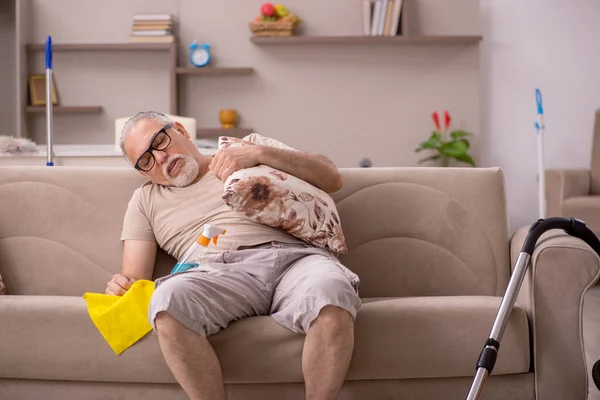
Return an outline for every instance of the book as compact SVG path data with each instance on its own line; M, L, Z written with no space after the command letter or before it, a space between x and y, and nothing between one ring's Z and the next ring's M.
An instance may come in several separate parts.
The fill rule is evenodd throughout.
M401 22L402 14L402 10L403 0L394 0L393 8L392 13L392 21L391 32L390 30L392 36L398 35L402 35L402 26Z
M164 20L166 21L170 21L174 19L172 15L170 14L140 14L134 16L134 21L160 21Z
M134 31L143 31L162 30L172 30L173 26L172 25L164 24L155 24L151 25L134 25L133 28Z
M392 36L392 19L393 9L394 5L397 0L389 0L387 7L385 11L385 21L383 33L384 36Z
M378 31L379 21L381 13L382 4L382 0L374 0L373 10L372 13L371 32L371 36L376 36Z
M166 35L164 36L131 36L130 38L130 42L139 43L171 43L175 40L173 35Z
M172 35L172 31L170 30L158 30L154 31L136 31L132 32L132 36L159 36Z
M377 29L377 36L382 36L384 35L384 31L386 19L386 15L388 7L390 0L381 0L381 6L379 12L378 22Z

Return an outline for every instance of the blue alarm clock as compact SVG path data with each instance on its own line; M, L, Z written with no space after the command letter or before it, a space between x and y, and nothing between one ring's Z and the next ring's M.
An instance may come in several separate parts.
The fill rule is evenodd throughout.
M203 67L209 64L211 59L210 46L207 44L198 45L195 40L190 46L189 60L191 64L197 67Z

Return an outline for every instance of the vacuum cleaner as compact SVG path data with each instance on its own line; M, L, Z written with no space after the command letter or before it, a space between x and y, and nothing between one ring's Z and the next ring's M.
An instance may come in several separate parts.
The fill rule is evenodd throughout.
M552 217L538 220L530 227L515 265L514 271L510 279L488 338L485 342L476 365L476 373L466 400L478 400L486 379L491 373L495 365L502 337L508 322L519 291L529 264L532 253L538 240L543 233L553 229L562 229L568 234L584 241L600 256L600 241L597 237L586 225L583 221L574 218L556 217ZM595 364L592 372L595 384L600 390L600 360Z

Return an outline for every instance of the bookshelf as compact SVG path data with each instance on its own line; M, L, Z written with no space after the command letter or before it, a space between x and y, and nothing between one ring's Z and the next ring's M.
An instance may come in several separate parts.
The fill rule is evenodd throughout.
M379 44L388 45L416 45L437 44L441 45L464 44L476 44L482 40L482 36L476 35L454 36L407 36L399 35L397 36L300 36L278 37L251 37L251 42L258 45L356 45L360 44L371 45Z
M102 112L102 106L53 106L53 112L57 114L97 114ZM44 113L47 111L45 106L25 106L25 112L29 114Z
M167 51L171 49L172 43L59 43L57 44L53 44L53 52L76 51ZM42 43L29 43L25 45L27 51L44 51L46 46Z
M248 75L254 72L254 69L249 67L206 67L202 68L190 67L177 67L175 71L176 75L206 75L231 76L235 76Z

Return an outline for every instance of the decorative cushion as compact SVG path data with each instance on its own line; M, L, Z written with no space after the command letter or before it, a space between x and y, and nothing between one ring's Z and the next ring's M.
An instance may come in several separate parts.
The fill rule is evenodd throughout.
M2 278L0 275L0 295L2 295L6 294L6 288L2 280Z
M265 165L261 165L237 171L229 176L224 185L223 200L234 210L242 212L252 220L283 231L318 247L327 249L337 254L347 254L347 248L338 212L332 198L324 191L292 175ZM240 147L258 145L264 145L289 150L296 150L278 141L254 133L242 139L230 137L219 137L219 149L231 147Z

